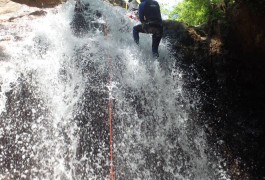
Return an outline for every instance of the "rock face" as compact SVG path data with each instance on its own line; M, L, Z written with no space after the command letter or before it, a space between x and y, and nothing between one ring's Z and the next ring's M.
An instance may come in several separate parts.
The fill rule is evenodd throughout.
M32 7L45 8L53 7L66 1L67 0L12 0L14 1L8 0L0 0L0 22L4 20L6 20L12 17L17 17L26 14L27 12L31 12L30 13L37 10L36 8L32 8Z
M16 3L9 0L0 0L0 62L8 59L8 54L7 56L6 51L11 45L12 47L12 43L15 43L23 37L21 36L23 35L14 33L13 30L17 28L27 29L27 27L22 27L22 25L18 25L17 20L18 22L21 18L34 19L34 17L41 15L45 15L47 13L46 12L34 7L28 7L28 6Z
M242 2L231 7L227 12L230 28L229 32L224 37L224 48L226 52L223 56L223 70L226 77L226 82L225 86L227 90L227 98L229 98L228 102L232 104L230 111L224 122L226 125L225 129L228 133L224 136L237 156L242 156L240 157L252 167L249 169L253 175L252 179L262 179L265 175L265 168L264 164L265 160L265 146L263 140L265 137L264 131L265 127L264 119L265 115L265 107L264 103L265 99L265 44L265 16L258 12L256 12L249 6Z
M187 80L185 87L199 92L203 103L201 106L200 122L205 128L208 134L209 140L215 147L223 152L224 157L228 159L228 164L232 179L262 179L265 175L265 147L263 142L265 138L264 130L265 126L264 120L265 114L265 82L265 17L254 13L246 5L241 3L231 7L227 11L228 22L219 21L210 25L213 27L190 27L182 23L170 21L164 21L164 37L170 41L172 50L176 57L178 65L185 70L184 77L185 75ZM8 0L0 0L0 21L13 21L11 17L19 17L25 15L41 10L32 8L28 13L28 7ZM56 1L26 0L17 1L18 2L37 7L50 7L62 2L59 0ZM2 44L18 38L12 37L7 34L0 34L0 60L6 57L4 53L5 48ZM76 27L80 32L80 24L83 24L82 17L76 16L79 21L71 25ZM113 3L118 4L123 1L115 0L109 0ZM6 28L5 22L0 25L1 29ZM249 178L247 178L244 172L250 173ZM209 29L213 30L209 36ZM191 97L197 95L190 93ZM15 16L11 13L16 12Z
M20 12L22 7L22 5L21 4L15 3L9 0L0 0L0 21L12 16L14 12Z
M53 7L61 3L67 1L65 0L17 0L13 1L9 0L0 0L0 55L0 61L4 60L9 57L5 54L6 49L11 45L9 44L15 43L22 38L23 38L20 34L16 36L13 32L12 34L12 29L18 28L27 29L27 27L17 27L20 26L24 26L19 23L17 23L20 19L25 18L29 20L35 19L37 17L46 15L46 11L45 10L39 8L44 8Z
M62 3L66 1L67 0L11 0L14 2L27 5L29 6L43 8L48 8L55 7L57 5Z
M173 46L176 52L182 52L184 56L181 66L184 66L191 75L195 77L190 79L190 83L187 83L187 88L197 88L202 97L204 103L202 107L202 123L207 127L210 141L218 148L220 148L228 159L231 173L233 179L262 179L265 175L265 168L264 164L265 160L265 146L263 141L265 137L264 131L265 127L264 119L265 115L265 93L265 16L253 11L246 4L240 3L231 7L227 11L227 22L218 21L212 24L213 27L207 27L213 30L212 34L208 36L206 41L192 41L188 38L184 38L184 44L177 39L174 44L180 44L185 47ZM179 33L174 36L184 37L183 33ZM218 139L226 143L218 144ZM248 174L248 178L244 175L244 171ZM202 80L196 82L197 77ZM203 30L207 33L207 29Z
M253 10L249 9L247 5L243 3L240 3L229 9L228 10L228 16L230 17L229 21L230 20L233 30L237 32L237 36L241 39L242 47L243 52L248 53L252 53L261 54L265 56L265 20L263 16L263 15L257 13Z
M221 151L228 162L228 169L233 179L262 179L265 175L265 147L264 143L265 135L264 131L265 127L264 119L265 115L265 83L265 16L254 11L247 5L241 2L229 7L226 11L226 19L213 22L204 27L189 27L183 23L173 22L164 22L165 37L171 42L172 50L175 54L178 66L185 70L184 77L185 75L187 80L185 87L190 90L195 89L201 96L202 103L201 107L200 122L205 128L208 134L209 142L220 151ZM195 96L191 92L190 97Z

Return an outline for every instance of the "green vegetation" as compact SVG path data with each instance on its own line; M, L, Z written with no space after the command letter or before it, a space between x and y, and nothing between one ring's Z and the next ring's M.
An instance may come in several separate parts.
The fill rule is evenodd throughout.
M170 14L169 17L171 19L182 21L190 25L199 25L205 23L211 18L211 20L219 19L223 17L224 16L224 12L220 9L215 7L223 2L223 0L183 0L183 2L179 3Z
M161 3L160 5L160 9L162 14L169 15L170 12L165 8L165 4Z
M170 19L180 21L194 26L199 25L206 23L210 21L212 22L217 20L222 19L225 17L225 8L234 4L241 4L241 3L248 6L248 7L254 14L265 15L265 0L237 0L235 3L235 0L182 0L184 1L175 6L172 12L166 13L168 14Z

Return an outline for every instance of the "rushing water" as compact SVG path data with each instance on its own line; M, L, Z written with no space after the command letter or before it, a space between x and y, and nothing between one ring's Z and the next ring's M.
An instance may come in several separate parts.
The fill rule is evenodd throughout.
M0 179L109 179L109 143L108 104L109 98L113 98L113 148L115 179L169 179L229 179L229 177L219 164L223 161L208 147L203 129L196 125L196 112L195 107L200 104L199 96L191 101L187 91L182 87L185 81L180 70L175 65L175 59L171 57L165 39L160 45L160 59L154 60L151 55L151 39L149 35L142 35L139 48L134 43L131 36L131 30L134 23L124 16L125 12L120 8L114 7L103 1L87 0L83 3L89 3L88 9L82 14L74 12L74 1L69 1L55 10L49 12L46 17L30 22L31 32L20 41L16 42L8 51L9 59L1 62L0 70ZM14 30L14 33L21 33L21 30ZM112 75L112 81L108 80Z

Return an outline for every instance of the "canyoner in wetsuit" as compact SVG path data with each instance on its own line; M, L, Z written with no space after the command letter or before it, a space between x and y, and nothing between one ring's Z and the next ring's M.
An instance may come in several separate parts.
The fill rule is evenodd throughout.
M158 50L158 47L162 37L163 33L162 19L160 9L160 7L157 1L153 0L141 0L141 4L139 6L139 18L142 24L137 25L133 27L133 36L134 40L138 45L139 43L139 33L148 33L152 34L152 50L154 58L159 56Z

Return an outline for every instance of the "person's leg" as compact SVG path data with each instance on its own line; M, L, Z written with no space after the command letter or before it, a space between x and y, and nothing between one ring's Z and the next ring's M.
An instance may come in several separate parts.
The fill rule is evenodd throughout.
M140 31L142 33L144 33L144 30L142 29L142 25L140 24L133 27L133 34L134 42L135 40L136 44L139 44L139 35Z
M158 48L163 34L163 30L164 29L160 28L156 30L158 31L152 35L152 48L153 56L155 57L159 57Z

